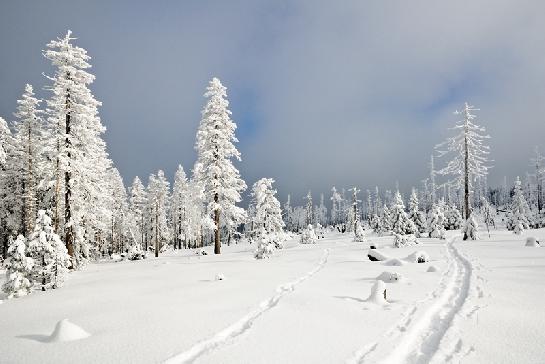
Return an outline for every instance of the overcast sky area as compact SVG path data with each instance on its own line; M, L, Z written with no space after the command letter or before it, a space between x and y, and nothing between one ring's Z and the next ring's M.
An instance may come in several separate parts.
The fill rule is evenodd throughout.
M450 135L448 129L458 118L452 113L467 101L481 109L477 120L489 133L494 168L490 171L489 184L498 186L506 175L510 185L515 177L527 173L534 146L545 147L545 2L537 0L435 1L157 1L20 1L0 2L0 116L10 121L26 82L33 84L41 98L50 96L42 89L49 83L42 74L53 70L41 53L48 42L72 29L77 44L88 51L96 80L91 89L103 105L99 111L107 132L108 151L128 186L136 174L146 181L149 174L162 168L171 179L179 162L190 171L196 158L194 143L208 81L215 75L227 87L243 160L237 164L248 186L263 176L275 178L282 202L290 191L295 204L302 204L307 189L328 195L331 186L394 189L397 180L402 190L421 185L428 172L428 162L434 146Z

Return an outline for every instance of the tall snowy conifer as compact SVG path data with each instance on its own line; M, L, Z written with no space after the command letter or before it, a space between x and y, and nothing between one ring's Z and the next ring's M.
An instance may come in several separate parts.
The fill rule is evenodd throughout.
M53 95L47 102L48 121L51 134L50 158L53 164L55 192L53 201L54 221L56 231L62 221L65 244L74 264L78 265L86 257L88 248L86 238L97 235L97 231L92 231L100 224L99 220L104 211L96 210L107 196L102 185L106 177L106 171L110 164L107 156L105 144L101 137L105 130L98 115L98 107L102 104L95 99L88 87L96 78L85 70L91 67L89 63L90 58L85 50L72 44L71 30L64 37L50 42L44 52L44 56L51 61L56 70L54 76L48 78L54 83L50 88ZM61 208L65 210L61 221Z
M473 192L473 185L476 178L486 176L489 168L488 163L489 147L483 143L490 137L484 134L485 128L474 123L476 116L471 112L479 110L465 103L462 111L455 113L462 115L462 119L453 127L457 134L436 147L440 157L450 153L454 154L453 158L445 167L438 171L439 174L446 175L452 175L455 177L454 184L458 187L464 189L464 216L467 221L471 214L471 208L470 199ZM465 232L463 239L467 240L469 237Z
M246 188L246 184L241 178L239 172L233 164L232 159L241 160L240 153L233 144L238 141L235 135L236 124L230 119L231 112L228 108L228 103L226 89L217 78L213 78L210 82L204 95L208 100L202 112L202 118L197 133L196 149L198 154L198 159L194 169L194 175L204 190L204 198L208 213L213 215L215 226L215 241L214 254L221 254L220 230L221 226L220 216L243 216L243 210L235 204L241 201L241 194Z

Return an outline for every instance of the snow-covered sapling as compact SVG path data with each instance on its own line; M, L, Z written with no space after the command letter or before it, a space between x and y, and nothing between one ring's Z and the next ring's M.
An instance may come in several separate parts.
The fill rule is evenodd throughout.
M8 257L4 264L6 271L6 281L2 287L3 291L7 294L9 298L25 296L31 292L32 284L31 276L34 263L33 259L26 256L26 247L25 238L20 234L15 241L10 236L10 242L8 250Z

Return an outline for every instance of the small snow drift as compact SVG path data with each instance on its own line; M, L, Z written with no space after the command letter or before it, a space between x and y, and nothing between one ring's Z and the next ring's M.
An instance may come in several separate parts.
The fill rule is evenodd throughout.
M220 281L225 279L224 275L222 273L218 273L217 275L216 273L215 279L216 281Z
M386 283L395 283L399 282L403 278L401 274L394 272L390 272L386 271L382 273L375 279L382 281Z
M86 338L90 336L85 330L71 322L67 319L63 319L57 323L53 332L47 341L50 342L61 342L78 340Z
M377 280L373 286L371 290L371 293L366 302L372 303L380 305L384 305L388 304L387 300L386 299L386 287L385 283L381 280Z
M528 237L526 240L525 246L528 247L540 247L540 242L534 237Z
M390 258L376 249L370 249L368 252L367 257L368 255L369 260L374 261L384 261Z
M426 252L422 251L419 251L415 252L406 257L405 260L414 263L422 263L429 262L429 256Z
M435 266L432 265L427 268L427 272L437 272L439 269Z
M384 262L384 265L389 266L401 266L405 265L405 263L399 259L395 258L393 258Z

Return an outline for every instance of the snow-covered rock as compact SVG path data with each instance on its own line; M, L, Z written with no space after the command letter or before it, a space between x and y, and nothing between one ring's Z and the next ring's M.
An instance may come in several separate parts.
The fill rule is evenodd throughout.
M411 254L404 259L407 261L413 263L422 263L429 262L430 259L428 254L424 251L418 251Z
M375 279L382 281L386 283L396 283L402 280L403 276L399 273L395 272L390 272L386 271L382 273Z
M389 259L389 257L378 250L376 249L369 249L368 252L367 257L368 255L369 260L374 261L384 261Z
M384 262L384 265L389 266L402 266L406 264L401 260L396 258L392 258Z
M528 237L526 240L525 246L528 247L540 247L540 242L534 237Z
M61 342L78 340L86 338L92 336L83 329L75 324L71 322L67 319L63 319L57 323L54 330L48 339L49 342Z
M371 289L371 293L366 302L372 303L380 305L384 305L388 304L387 300L386 299L386 287L385 283L381 280L377 280L374 284Z

